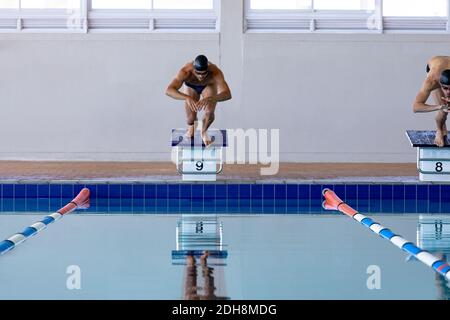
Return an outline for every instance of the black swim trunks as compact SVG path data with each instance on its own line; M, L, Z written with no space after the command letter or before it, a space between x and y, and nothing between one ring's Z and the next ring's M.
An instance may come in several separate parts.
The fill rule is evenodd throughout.
M187 82L185 82L185 85L193 89L197 92L197 94L201 95L203 90L207 87L203 85L197 85L191 84Z

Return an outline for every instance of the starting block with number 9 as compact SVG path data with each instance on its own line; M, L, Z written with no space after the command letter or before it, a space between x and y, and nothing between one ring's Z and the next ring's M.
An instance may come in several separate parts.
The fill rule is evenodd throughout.
M445 147L437 147L434 142L435 138L435 131L422 131L408 130L406 133L409 140L412 146L417 148L417 166L419 173L419 181L440 182L450 181L450 142L447 140Z
M191 139L185 137L186 129L172 129L172 147L176 149L176 166L178 171L182 176L183 181L216 181L216 176L222 172L223 168L223 148L227 147L227 139L226 130L208 130L208 134L213 142L206 148L200 134L197 130L195 136Z

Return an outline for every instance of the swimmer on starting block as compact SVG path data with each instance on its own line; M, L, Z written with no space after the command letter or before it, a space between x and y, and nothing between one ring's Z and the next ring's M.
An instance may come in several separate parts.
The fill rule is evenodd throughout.
M209 62L207 58L203 55L199 55L193 62L189 62L183 66L169 85L165 94L177 100L184 100L188 127L186 134L186 138L193 138L196 130L197 115L198 111L204 110L205 114L202 123L202 130L201 135L205 146L209 146L212 142L206 131L213 122L215 118L215 110L217 103L231 99L231 92L222 72L217 66Z
M436 56L429 60L426 68L427 76L417 96L413 105L413 109L415 113L437 111L436 120L437 129L434 143L439 147L443 147L446 142L448 133L446 123L450 105L450 56ZM435 105L425 104L431 94L433 94Z

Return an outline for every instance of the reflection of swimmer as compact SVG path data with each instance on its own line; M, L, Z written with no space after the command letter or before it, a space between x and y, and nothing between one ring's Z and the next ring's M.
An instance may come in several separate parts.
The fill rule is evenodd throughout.
M215 286L214 272L214 268L209 267L207 260L209 256L209 252L205 251L203 255L200 257L200 261L201 271L203 282L203 286L199 286L199 281L198 281L196 260L193 255L188 255L186 258L186 272L184 292L184 300L212 300L227 299L222 297L217 297L215 294L216 287Z
M446 278L436 273L435 278L435 282L438 294L438 299L441 300L450 300L450 289L449 284ZM447 261L447 256L444 254L439 254L435 256L438 256L441 260L446 261Z
M215 110L217 102L225 101L231 99L231 93L227 83L221 70L215 65L209 62L205 56L199 55L195 60L184 65L169 85L166 91L167 95L178 100L184 100L188 126L186 136L191 139L194 135L196 130L195 126L198 111L205 110L205 114L202 125L202 139L206 146L210 145L212 142L207 134L207 130L213 122L215 118Z
M430 112L437 111L436 120L437 129L436 133L435 144L440 147L444 147L448 133L446 123L450 99L450 57L442 56L436 56L429 60L427 67L427 76L415 100L413 107L414 112ZM430 105L426 103L431 94L433 94L435 105Z

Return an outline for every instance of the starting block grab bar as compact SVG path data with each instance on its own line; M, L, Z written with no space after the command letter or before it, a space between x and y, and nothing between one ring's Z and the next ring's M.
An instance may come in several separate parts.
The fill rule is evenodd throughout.
M193 138L185 137L186 129L172 129L172 148L175 148L176 156L176 170L182 175L183 181L216 181L216 175L223 172L223 148L228 147L226 130L222 130L212 129L207 132L212 142L208 147L206 147L199 132L196 132Z

